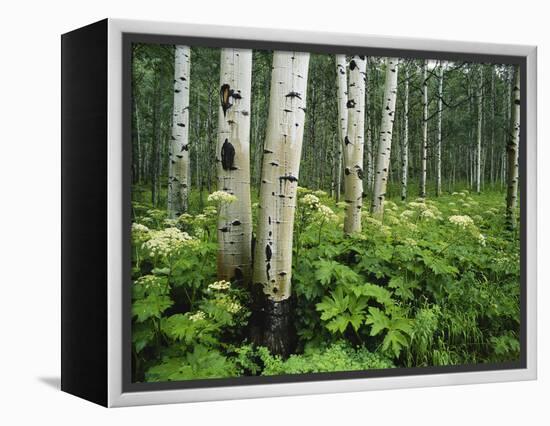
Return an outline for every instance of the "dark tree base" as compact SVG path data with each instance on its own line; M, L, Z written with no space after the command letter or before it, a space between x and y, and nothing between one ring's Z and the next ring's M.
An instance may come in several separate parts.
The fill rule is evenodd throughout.
M279 302L276 302L269 299L265 300L265 308L264 313L265 315L264 322L263 345L269 349L272 354L281 356L286 359L294 350L295 344L295 330L293 326L292 315L293 311L292 306L292 298L290 298Z

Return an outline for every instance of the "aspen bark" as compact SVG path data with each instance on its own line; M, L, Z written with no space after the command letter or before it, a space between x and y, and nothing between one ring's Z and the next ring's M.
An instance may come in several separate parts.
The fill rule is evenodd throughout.
M361 214L363 199L363 164L365 105L365 84L366 62L365 56L354 55L350 61L349 70L348 100L346 105L348 112L348 120L347 133L344 139L344 171L346 214L344 224L344 233L349 234L361 232Z
M157 75L154 88L154 101L151 125L152 125L152 139L150 155L150 168L151 190L151 201L153 206L156 207L158 203L160 189L159 180L159 172L160 166L159 162L161 139L161 96L163 85L163 80L160 66L155 69Z
M344 142L347 131L348 113L346 105L348 100L347 95L347 76L346 59L345 55L336 55L336 76L338 111L338 117L339 141L337 154L338 156L337 163L335 191L336 199L337 203L340 199L340 197L342 182L342 159L344 146Z
M477 137L476 160L476 192L479 193L481 192L481 152L482 134L483 92L483 69L480 65L480 73L478 86L477 93Z
M174 76L174 88L173 111L171 140L169 152L169 166L168 189L167 200L169 217L175 218L187 210L188 204L189 170L190 172L189 153L189 95L190 73L190 48L187 46L176 46L175 51Z
M401 199L404 201L407 197L408 174L409 148L409 126L408 122L409 118L409 74L408 67L405 67L404 93L403 132L402 155L402 168L401 191Z
M507 149L507 163L508 161L507 185L506 222L508 229L514 229L517 225L516 210L518 194L519 170L519 151L520 129L520 73L519 66L516 65L514 69L511 110L511 127Z
M372 122L370 104L370 84L369 80L370 76L369 63L369 58L367 57L365 80L365 125L366 129L365 142L366 159L367 177L367 187L370 192L373 188L374 178L374 164L373 157L372 134Z
M437 135L436 158L436 196L440 196L442 192L442 176L441 172L442 164L442 157L441 153L442 147L442 122L443 104L442 100L443 96L443 66L441 61L438 68L438 118Z
M218 190L235 195L237 200L231 204L222 204L218 216L218 250L217 265L218 279L229 281L237 280L249 285L251 278L252 256L251 252L252 224L250 189L250 117L252 70L252 51L248 49L221 48L220 82L220 103L218 115L218 135L216 153Z
M427 73L427 64L425 59L422 65L422 90L421 88L422 96L422 132L421 155L420 185L419 190L419 195L422 199L426 197L427 160L427 128L428 124L427 120L428 116L428 96Z
M395 118L395 107L397 94L398 58L388 58L386 61L386 72L381 124L380 129L380 135L375 176L374 187L371 209L373 214L379 215L383 214L390 161L392 140L393 126Z
M290 309L293 231L299 173L305 119L309 53L276 51L273 55L273 63L268 118L264 148L260 193L257 236L255 250L253 276L254 286L261 286L266 299L263 343L275 354L288 355L292 349Z

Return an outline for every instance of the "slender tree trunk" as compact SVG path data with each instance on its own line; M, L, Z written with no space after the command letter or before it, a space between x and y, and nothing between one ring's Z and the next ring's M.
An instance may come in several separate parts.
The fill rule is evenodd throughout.
M346 215L344 223L344 233L349 234L361 232L361 212L363 200L363 159L364 137L365 101L365 87L366 57L356 55L350 60L349 69L349 78L347 107L348 111L348 121L347 134L344 141L344 171Z
M162 77L160 74L160 70L158 67L156 70L157 77L156 78L154 93L154 99L152 123L152 140L150 156L151 201L152 205L156 208L158 197L158 174L159 164L158 160L160 148L160 120L161 88Z
M294 218L305 119L309 53L275 51L273 55L273 61L268 120L265 140L259 206L258 226L254 260L253 281L255 286L262 286L266 300L264 334L263 343L274 353L285 356L291 353L293 344L291 324L291 285L293 232Z
M237 280L248 286L251 279L252 256L251 252L252 222L250 186L250 120L252 65L252 51L247 49L222 48L221 53L220 82L220 105L218 115L218 137L216 153L218 185L218 190L227 192L238 197L236 202L222 205L218 217L218 260L217 265L218 279L229 281Z
M507 149L508 171L507 204L506 202L506 223L508 228L512 230L517 226L516 211L518 192L519 170L519 149L520 127L520 73L519 66L516 65L514 71L511 111L511 129Z
M408 174L409 150L409 74L408 67L405 67L404 94L405 100L404 98L403 127L402 159L401 188L401 199L404 201L407 197Z
M483 69L480 65L480 73L477 94L477 116L477 138L476 161L476 192L479 193L481 192L481 154L482 132L482 124L483 102Z
M374 215L383 215L384 206L390 161L392 140L393 125L395 117L395 107L397 94L398 58L388 58L386 61L386 72L381 124L380 129L380 135L375 176L374 189L371 208Z
M169 152L169 162L168 195L167 199L169 216L174 219L187 210L188 206L188 192L189 184L188 177L190 168L189 155L189 95L190 73L190 48L187 46L176 46L175 51L174 78L174 93L171 140Z
M348 113L346 106L348 100L347 91L347 82L346 59L345 55L336 55L336 74L338 117L339 141L337 153L338 158L337 163L335 191L336 189L336 201L340 201L340 197L342 182L342 154L344 147L344 141L347 133Z
M495 161L494 157L495 147L495 116L496 102L495 79L495 69L491 67L491 138L490 161L490 168L489 172L490 176L490 183L492 187L494 187L495 181Z
M443 64L440 62L438 70L438 120L437 135L436 158L436 196L440 196L442 192L442 177L441 173L442 165L442 157L441 153L442 149L442 122L443 104L442 100L443 96Z
M365 109L366 113L365 120L366 133L365 138L366 163L367 173L367 187L368 191L372 191L373 187L374 179L373 145L372 142L372 129L370 103L370 89L369 76L370 78L369 69L369 60L367 56L366 72L365 75Z
M427 64L425 59L422 65L422 133L421 156L420 184L419 193L420 198L426 198L426 196L427 161L427 148L428 120L427 122L428 114L428 96L427 73Z

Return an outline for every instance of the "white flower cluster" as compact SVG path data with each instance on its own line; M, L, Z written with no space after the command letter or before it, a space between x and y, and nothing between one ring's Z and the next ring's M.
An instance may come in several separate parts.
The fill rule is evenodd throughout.
M146 226L142 224L138 223L132 223L131 232L132 238L135 242L142 243L148 240L150 236L150 229Z
M423 202L409 202L407 206L415 210L420 210L422 211L427 209L429 207Z
M186 223L190 223L193 219L193 217L191 214L187 213L183 213L177 218L178 222L188 224Z
M474 221L473 220L470 216L464 215L454 215L449 217L449 221L454 224L464 229L472 225L474 225Z
M301 198L301 202L308 207L313 209L318 207L320 203L320 201L318 197L312 194L306 194Z
M384 217L384 222L389 225L396 225L400 224L400 219L395 216L394 216L389 213L393 211L392 210L388 210Z
M194 322L207 319L206 318L206 314L202 311L198 310L196 313L189 315L189 319Z
M320 198L328 196L327 195L327 193L325 191L321 190L317 190L313 192L313 194Z
M396 210L397 208L397 207L396 203L393 202L388 200L384 200L384 207L385 209L389 209Z
M230 289L231 285L231 283L227 281L223 280L219 281L217 281L208 285L208 289L213 290L217 290L221 291Z
M413 246L411 247L416 247L417 245L417 241L411 238L405 238L403 241L404 245Z
M431 210L427 209L428 210L424 210L421 214L421 218L426 219L436 219L436 216Z
M338 219L337 215L334 213L332 209L325 205L321 204L318 206L317 217L318 215L318 220L322 222L335 221Z
M176 253L184 247L193 245L195 241L190 235L185 232L183 232L176 228L167 228L165 229L151 232L151 238L143 244L143 248L145 249L153 256L159 255L160 256L167 257Z
M164 284L162 282L157 276L153 275L144 275L137 279L134 283L134 285L138 285L142 286L145 290L150 290L155 287L159 287Z
M234 195L224 191L216 191L208 195L208 202L210 202L218 204L229 204L235 202L238 198Z
M177 222L179 222L175 219L167 218L168 219L164 219L164 225L168 226L169 227L173 227L177 226Z
M216 299L216 301L217 305L224 309L228 312L232 314L235 314L242 310L242 306L239 302L232 298L227 296L225 297L220 297Z
M401 219L409 219L413 217L416 213L412 210L407 210L409 209L405 210L400 214Z
M300 194L305 194L310 193L310 190L306 188L299 186L297 186L297 193Z
M478 240L481 246L485 247L486 245L486 237L484 235L480 233L478 236Z

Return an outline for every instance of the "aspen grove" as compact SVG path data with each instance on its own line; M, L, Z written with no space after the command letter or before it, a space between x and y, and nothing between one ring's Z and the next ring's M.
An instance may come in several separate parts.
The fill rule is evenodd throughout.
M520 355L520 233L521 83L520 68L514 65L426 59L321 53L145 44L132 45L131 136L132 225L132 381L145 382L489 363L517 361Z

